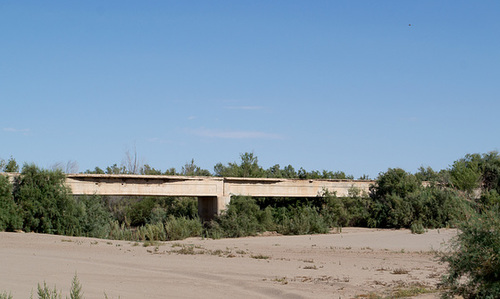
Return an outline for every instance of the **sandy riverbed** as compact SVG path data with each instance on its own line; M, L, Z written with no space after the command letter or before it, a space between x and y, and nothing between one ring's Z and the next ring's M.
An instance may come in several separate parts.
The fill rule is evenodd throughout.
M344 228L341 233L321 235L289 236L272 235L246 238L216 240L193 238L180 241L165 242L145 247L141 243L26 233L0 233L0 291L11 292L14 298L29 298L32 291L36 294L37 284L45 281L50 288L56 285L66 297L75 272L82 284L85 298L94 298L129 298L350 298L375 292L379 294L417 284L435 286L446 267L436 261L435 250L444 250L443 243L456 235L456 230L431 230L424 234L415 235L406 230L383 230L352 228ZM425 294L417 298L439 298L438 294Z

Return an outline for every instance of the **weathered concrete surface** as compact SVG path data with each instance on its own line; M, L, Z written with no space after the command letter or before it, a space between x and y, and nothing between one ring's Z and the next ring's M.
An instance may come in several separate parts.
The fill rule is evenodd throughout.
M321 196L326 189L340 197L348 196L350 191L353 187L363 192L368 192L370 186L376 181L350 180L311 180L264 178L243 178L201 177L152 175L120 175L98 174L67 174L66 183L75 195L91 195L95 194L102 195L127 196L181 196L198 197L199 211L201 219L208 219L221 212L229 203L231 196L240 195L259 197L314 197ZM11 181L17 174L9 174Z

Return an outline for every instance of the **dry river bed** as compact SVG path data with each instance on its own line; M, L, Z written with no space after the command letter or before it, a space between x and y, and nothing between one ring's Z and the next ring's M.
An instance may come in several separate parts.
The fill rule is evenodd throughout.
M457 234L455 229L430 230L422 235L411 234L409 230L382 230L359 228L344 228L342 232L322 235L284 236L269 234L263 236L234 239L211 239L191 238L186 240L148 244L132 242L26 233L10 233L0 232L0 291L10 292L14 298L29 298L32 292L36 296L37 284L46 282L49 287L62 291L63 298L68 295L72 279L76 272L86 298L228 298L368 298L370 294L388 295L398 291L421 289L433 290L446 268L436 260L436 251L446 249L444 243ZM427 293L414 298L439 298L439 293Z

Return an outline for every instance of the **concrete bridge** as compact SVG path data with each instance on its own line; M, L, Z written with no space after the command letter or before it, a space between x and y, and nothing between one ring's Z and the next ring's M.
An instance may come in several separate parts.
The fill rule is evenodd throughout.
M215 215L220 213L229 204L231 196L238 195L257 197L314 197L321 196L324 190L334 193L340 197L348 196L349 192L353 187L368 193L369 187L376 181L352 180L310 180L267 178L199 177L152 175L119 175L97 174L67 174L66 183L75 195L89 195L96 194L100 195L131 196L178 196L197 197L199 215L201 219L210 219Z
M201 219L211 219L215 215L220 213L229 204L231 196L240 195L256 197L317 197L322 195L324 190L341 197L349 196L349 192L353 187L368 193L370 186L376 181L368 180L326 180L318 179L312 180L268 178L204 177L151 175L121 175L99 174L66 174L66 185L71 189L73 194L77 195L130 196L172 196L197 197L199 215ZM19 174L7 174L12 180Z

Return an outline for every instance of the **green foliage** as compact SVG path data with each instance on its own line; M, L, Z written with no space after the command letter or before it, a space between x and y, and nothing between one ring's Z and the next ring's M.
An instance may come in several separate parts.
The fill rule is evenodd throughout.
M13 297L11 293L3 292L1 293L0 294L0 299L13 299Z
M478 203L482 206L487 207L491 207L500 205L500 195L496 189L493 189L489 190L483 191L479 199L478 198Z
M70 291L70 299L83 299L82 285L81 285L77 276L76 273L75 274L72 281Z
M38 298L41 299L61 299L62 297L61 292L58 292L55 286L54 287L53 289L49 288L45 282L44 281L43 286L39 284L38 285L38 292L37 290Z
M282 169L281 169L279 164L275 164L275 165L271 167L265 171L265 176L269 178L286 178L290 179L297 178L297 173L294 168L290 165L287 166Z
M455 295L459 295L465 298L500 298L500 209L497 207L491 210L486 210L481 214L474 215L466 223L465 221L460 224L460 234L451 242L451 251L443 254L440 260L448 264L448 269L447 274L443 277L442 286L446 289L445 297L451 298Z
M21 212L15 202L12 193L12 186L7 177L0 174L0 231L13 231L22 228L22 219Z
M152 167L148 164L145 164L140 170L140 174L147 175L160 175L162 174L161 170L158 170Z
M425 233L425 229L421 222L420 221L416 221L411 224L410 229L412 234L421 234Z
M80 207L80 213L78 217L80 221L81 234L88 237L102 238L106 238L109 232L112 219L112 215L107 208L105 203L101 196L94 195L88 196L77 197L76 200Z
M168 219L165 223L165 229L168 240L179 240L191 237L201 236L203 229L201 222L198 218L193 219L189 219L184 217L175 217L171 214Z
M498 152L494 151L484 154L468 154L463 158L455 161L450 171L450 179L452 186L460 190L467 192L470 198L475 201L481 206L494 206L499 202L500 186L500 156Z
M123 166L119 167L116 163L112 165L107 167L106 170L106 174L126 174L127 172L127 170L125 166Z
M14 192L14 199L22 211L23 217L23 230L44 233L72 235L78 235L81 231L78 218L82 211L80 207L71 195L69 188L64 185L65 177L63 173L58 170L54 171L42 170L34 165L25 165L15 185Z
M323 233L327 233L330 227L324 217L320 213L316 207L308 206L301 206L289 209L282 207L277 209L275 213L276 231L282 234L289 235L312 234Z
M94 170L87 170L83 173L90 174L105 174L104 170L100 169L102 168L97 167L96 166Z
M498 195L500 192L500 156L498 152L494 151L483 155L480 164L480 168L482 175L482 184L484 189L488 191L491 190L496 190Z
M479 166L481 158L479 154L467 154L465 157L459 160L455 161L450 171L451 181L454 187L460 190L465 191L472 193L475 189L480 187L481 173L480 166Z
M118 240L139 241L164 241L184 239L190 237L201 236L203 231L203 226L201 222L198 218L190 219L183 217L174 217L171 214L165 222L148 223L139 227L133 228L126 226L123 222L121 225L116 221L112 222L109 233L109 238Z
M425 168L421 166L415 174L415 176L419 181L424 182L424 181L429 182L437 182L441 180L441 177L439 173L434 171L431 167L429 167Z
M146 197L146 198L122 200L115 204L114 208L118 221L124 221L131 226L141 226L147 223L153 224L159 222L164 222L168 219L170 215L177 217L186 217L190 219L198 218L198 204L196 198L189 197L185 198L175 197ZM122 212L124 215L120 216Z
M255 235L259 232L261 232L272 229L273 224L271 212L269 209L261 210L253 198L245 197L234 197L228 206L227 210L213 220L209 227L207 234L212 237L214 236L225 237L232 237L230 238Z
M140 226L146 224L148 218L151 214L152 210L156 207L156 204L154 198L148 197L131 204L126 211L127 218L129 221L129 225L134 226Z
M3 171L6 172L15 173L19 172L19 166L13 157L10 157L6 164L5 165Z
M371 208L371 214L367 224L373 227L402 228L410 228L414 222L427 228L440 227L451 225L455 221L463 219L470 213L471 208L466 199L456 190L435 184L428 186L423 186L420 180L415 176L406 172L401 169L390 169L385 173L380 174L375 185L371 189L371 197L373 201Z
M211 174L208 170L202 169L194 163L194 159L192 159L190 163L186 163L182 168L180 175L189 176L211 176Z
M214 167L214 172L216 176L225 177L264 177L264 170L258 164L258 158L252 153L247 152L240 155L240 164L234 163L228 163L227 167L220 163L216 164Z
M371 188L372 197L378 199L382 199L387 196L392 195L404 198L409 194L418 190L421 186L421 182L413 175L407 172L400 168L390 168L387 172L380 174L377 180L376 185Z

